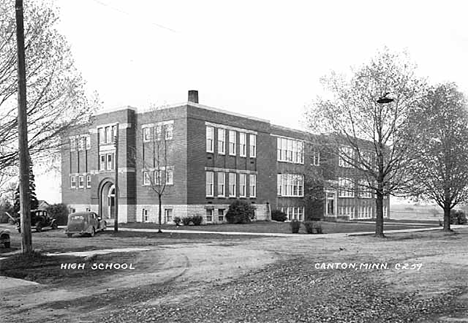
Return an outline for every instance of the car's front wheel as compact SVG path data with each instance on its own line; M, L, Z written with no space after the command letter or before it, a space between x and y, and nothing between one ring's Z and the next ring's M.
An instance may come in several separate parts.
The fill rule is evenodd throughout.
M58 228L57 223L54 222L51 227L53 229L51 230L56 230Z
M90 232L91 237L94 237L95 235L95 229L93 226L91 233Z
M36 230L37 232L41 232L42 230L42 224L39 222L37 222L35 226L36 228Z
M71 233L67 233L67 237L70 238L71 238L73 234Z

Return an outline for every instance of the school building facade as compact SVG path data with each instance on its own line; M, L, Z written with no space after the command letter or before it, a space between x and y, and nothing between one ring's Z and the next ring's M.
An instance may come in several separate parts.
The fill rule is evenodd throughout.
M307 149L310 137L308 133L271 124L268 120L245 116L205 106L198 103L198 91L189 91L189 102L165 107L152 111L138 112L132 108L125 108L95 115L91 124L73 129L63 141L61 171L62 181L62 202L68 205L71 212L94 211L109 219L115 217L117 204L119 222L158 222L158 194L162 195L163 223L172 223L175 216L202 215L205 223L225 222L225 215L231 203L239 198L255 206L255 216L257 220L271 219L271 211L279 209L286 213L289 219L304 220L312 216L336 219L363 219L375 217L375 200L372 194L361 194L358 190L340 189L335 185L326 185L319 207L309 208L307 180L310 168L320 168L322 156L318 150ZM348 185L347 180L338 173L328 182ZM384 213L388 216L390 202L386 198ZM347 169L336 159L339 168Z

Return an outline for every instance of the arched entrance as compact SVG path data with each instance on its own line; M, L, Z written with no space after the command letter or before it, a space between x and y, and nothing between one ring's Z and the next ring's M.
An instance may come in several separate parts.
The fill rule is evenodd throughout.
M106 181L101 187L99 196L100 214L103 219L111 219L115 218L115 185L110 181Z

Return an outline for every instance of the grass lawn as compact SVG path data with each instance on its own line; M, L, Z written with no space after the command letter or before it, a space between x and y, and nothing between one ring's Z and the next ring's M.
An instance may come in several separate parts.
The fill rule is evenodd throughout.
M212 232L238 232L261 233L291 233L290 223L258 221L247 224L212 224L197 226L192 225L188 226L180 226L179 230L209 231ZM343 233L366 232L371 232L375 231L375 223L371 222L332 222L320 221L324 233ZM412 224L397 222L386 222L384 226L384 230L391 230L412 229L430 227L438 227L438 223L420 223ZM129 223L120 225L123 227L128 228L141 228L156 229L160 226L154 223ZM163 225L162 229L171 230L175 230L178 228L174 225ZM306 233L304 226L302 224L299 233Z

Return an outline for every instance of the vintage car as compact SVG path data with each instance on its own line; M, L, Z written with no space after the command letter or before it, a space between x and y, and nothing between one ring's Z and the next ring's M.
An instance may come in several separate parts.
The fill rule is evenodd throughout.
M35 227L35 228L37 232L41 232L44 227L49 227L53 230L57 229L57 224L55 219L49 215L47 211L37 209L39 210L31 210L30 214L31 216L31 227ZM18 217L15 222L16 222L17 229L21 234L21 227L20 220Z
M0 244L4 244L5 248L10 248L10 230L6 229L0 229Z
M101 218L94 212L76 212L78 213L73 213L68 216L68 223L65 232L69 238L74 234L87 235L94 236L96 232L100 231L104 231L106 228L106 221Z

